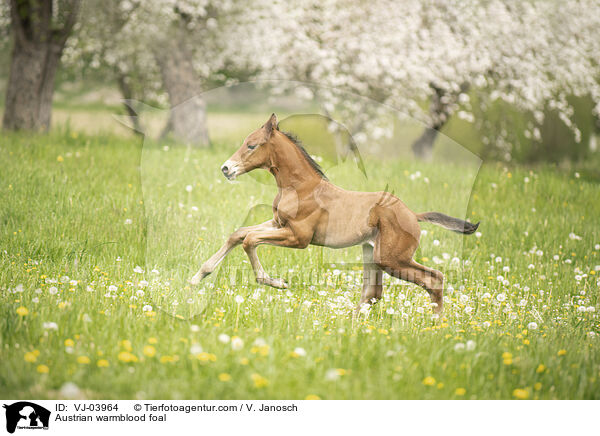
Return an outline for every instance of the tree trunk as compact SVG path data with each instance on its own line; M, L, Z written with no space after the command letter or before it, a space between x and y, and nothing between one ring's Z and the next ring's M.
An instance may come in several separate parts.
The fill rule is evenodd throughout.
M171 133L174 139L193 146L204 147L209 146L209 138L206 119L206 105L201 94L201 89L191 61L191 55L181 42L174 38L165 45L156 55L160 69L163 85L169 96L170 109L169 120L163 134Z
M446 94L444 90L438 87L431 85L435 92L432 96L430 107L430 114L432 121L431 125L426 127L421 136L414 141L411 148L415 157L428 161L432 160L434 144L440 130L446 123L450 115L450 106L445 100Z
M427 161L431 161L433 154L433 150L435 141L439 133L438 129L426 127L424 131L420 137L412 143L412 149L415 157Z
M133 93L126 76L122 73L117 71L117 80L120 92L124 100L123 105L132 124L131 127L133 128L135 135L143 136L143 128L140 121L140 116L132 106L133 97Z
M3 120L3 128L11 130L46 130L50 127L51 110L54 88L54 80L56 71L59 65L62 47L52 43L44 42L34 42L24 41L19 38L15 38L7 87Z
M9 0L12 32L14 36L14 43L6 95L3 128L13 130L48 130L50 121L55 76L63 49L76 21L81 0L64 0L59 11L57 10L59 3L52 0ZM55 20L59 16L63 20Z

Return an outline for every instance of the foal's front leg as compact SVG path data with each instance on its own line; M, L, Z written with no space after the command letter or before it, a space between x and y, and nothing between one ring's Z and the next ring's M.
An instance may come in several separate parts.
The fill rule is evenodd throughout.
M198 272L194 275L190 281L190 284L196 285L213 271L232 249L241 244L244 239L248 234L253 231L272 229L276 228L277 226L274 220L269 220L269 221L253 226L244 227L240 228L231 234L225 244L209 259L203 264Z
M290 228L284 227L284 228L260 230L249 232L243 241L243 247L248 256L255 274L257 283L279 288L287 288L287 285L283 279L276 278L272 278L264 271L256 252L257 246L263 244L293 248L304 248L309 244L301 244L298 239Z

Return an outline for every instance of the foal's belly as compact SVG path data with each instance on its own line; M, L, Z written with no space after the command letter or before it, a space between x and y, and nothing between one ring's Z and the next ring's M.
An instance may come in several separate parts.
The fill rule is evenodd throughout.
M365 243L374 239L378 228L368 226L368 210L354 209L350 207L333 208L333 207L323 213L316 228L312 239L311 244L333 248L343 248Z

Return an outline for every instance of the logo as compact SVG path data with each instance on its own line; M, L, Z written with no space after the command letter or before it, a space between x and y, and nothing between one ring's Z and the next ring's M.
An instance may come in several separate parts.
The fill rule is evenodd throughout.
M14 433L16 429L41 429L48 430L49 422L51 412L43 407L31 402L22 401L7 405L2 405L6 410L6 428L9 433Z

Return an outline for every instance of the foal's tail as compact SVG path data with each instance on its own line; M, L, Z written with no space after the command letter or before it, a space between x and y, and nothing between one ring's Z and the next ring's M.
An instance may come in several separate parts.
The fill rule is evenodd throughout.
M464 234L471 234L476 231L480 223L472 224L472 223L437 212L426 212L428 213L416 214L418 221L423 221L432 223L443 227L452 231Z

